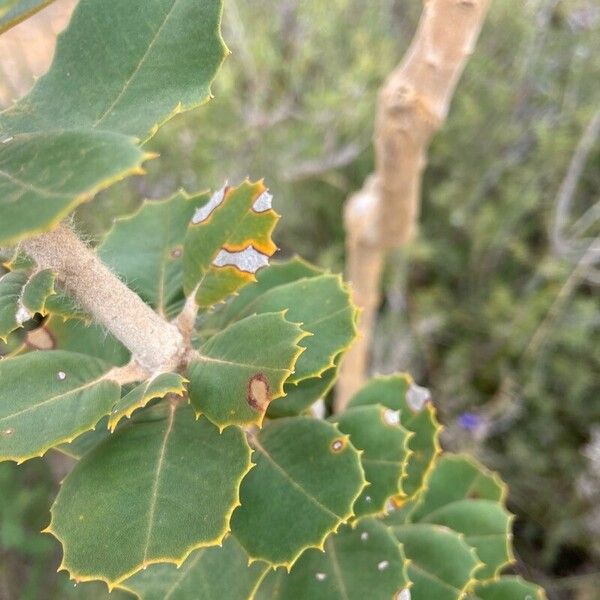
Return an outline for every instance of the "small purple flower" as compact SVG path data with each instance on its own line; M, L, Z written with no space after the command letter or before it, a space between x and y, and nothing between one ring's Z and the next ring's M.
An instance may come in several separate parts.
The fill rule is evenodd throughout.
M468 411L463 413L459 416L457 420L460 427L468 431L473 431L477 429L481 422L481 418L476 414Z

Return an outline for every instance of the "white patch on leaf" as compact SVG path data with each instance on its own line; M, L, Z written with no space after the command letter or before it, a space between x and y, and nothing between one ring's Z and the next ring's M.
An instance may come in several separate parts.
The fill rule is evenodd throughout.
M242 271L254 274L262 267L268 266L269 262L269 257L261 252L250 246L239 252L232 252L222 249L215 258L212 264L218 267L233 266Z
M412 383L406 395L406 399L409 406L414 412L420 412L431 399L431 392L426 388Z
M256 200L253 205L252 209L258 213L265 212L272 209L272 204L273 196L268 191L264 191Z
M221 189L215 192L206 204L196 210L191 222L195 225L206 221L210 216L222 203L225 197L228 185L227 182Z
M32 316L28 310L23 306L20 306L16 313L15 318L16 321L18 325L22 326L26 321L30 320Z

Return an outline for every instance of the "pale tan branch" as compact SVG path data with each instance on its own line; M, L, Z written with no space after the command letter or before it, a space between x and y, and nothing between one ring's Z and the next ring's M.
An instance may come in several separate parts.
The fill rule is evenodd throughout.
M469 57L472 53L490 4L490 0L425 0L423 11L416 34L401 64L391 74L380 91L375 128L376 173L359 193L350 199L346 212L347 254L347 274L353 286L355 302L364 310L359 326L361 339L347 354L342 365L342 372L336 392L336 410L343 410L352 395L364 381L367 370L370 342L380 300L380 276L387 249L404 246L414 236L420 207L422 174L427 162L427 151L433 135L444 124L457 83Z
M59 280L67 292L72 296L132 352L133 357L141 367L152 373L177 368L183 358L185 347L183 338L176 326L165 321L135 293L129 288L100 261L96 254L85 245L67 225L61 225L55 230L24 241L22 247L36 262L41 269L50 269L56 272Z
M489 6L489 0L427 0L425 4L417 32L401 64L388 78L380 93L375 133L376 169L380 180L382 199L379 220L381 244L387 247L398 247L407 242L414 234L419 211L422 173L426 165L426 153L432 137L445 121L457 83L473 50Z

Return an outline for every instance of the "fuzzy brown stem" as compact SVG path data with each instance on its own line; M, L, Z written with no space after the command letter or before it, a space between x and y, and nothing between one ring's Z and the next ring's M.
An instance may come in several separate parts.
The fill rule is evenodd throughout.
M414 234L419 214L422 176L427 160L427 150L434 134L444 123L456 85L476 42L490 4L490 0L425 0L423 11L416 34L401 64L390 75L380 91L375 131L376 175L372 177L363 190L349 200L346 213L347 255L347 274L353 285L355 302L363 311L359 327L361 337L345 357L336 393L336 410L341 411L364 381L367 371L369 348L380 300L380 274L388 249L405 245Z
M131 351L134 359L143 368L151 373L177 368L183 358L185 347L183 338L176 326L165 321L103 264L98 258L75 234L67 225L61 225L57 229L22 242L22 249L36 261L39 268L53 270L68 293L73 297Z

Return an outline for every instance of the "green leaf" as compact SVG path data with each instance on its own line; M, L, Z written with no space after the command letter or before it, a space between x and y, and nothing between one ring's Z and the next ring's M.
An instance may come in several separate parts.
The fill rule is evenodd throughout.
M0 130L8 134L77 129L110 131L145 139L173 115L197 107L210 98L210 84L224 58L226 49L219 31L222 4L220 0L132 0L81 0L74 12L68 29L59 38L53 63L48 73L39 80L30 94L0 116ZM52 157L53 165L62 162ZM56 180L62 179L56 174L52 177Z
M137 595L140 600L212 600L220 598L228 600L247 600L253 597L256 590L268 570L268 564L259 562L248 565L248 556L234 536L229 535L221 547L205 548L195 551L180 568L167 564L155 564L122 583L120 587Z
M335 366L335 360L352 342L356 335L356 310L351 301L349 292L339 276L325 274L295 281L274 287L255 297L241 308L240 304L235 302L241 309L235 318L242 318L247 315L286 310L286 317L291 321L301 323L304 330L311 333L301 344L306 349L297 361L295 372L288 383L297 383L303 380L316 377ZM229 313L231 321L235 317Z
M139 418L119 430L99 446L84 456L65 480L52 508L52 519L48 530L62 542L64 554L62 566L76 581L103 580L112 588L148 565L160 562L180 564L196 549L220 544L228 530L231 513L238 504L240 482L250 467L250 449L242 432L234 426L221 433L204 418L196 421L189 406L177 410L174 403L163 403L147 411Z
M253 183L247 181L236 187L225 187L215 193L206 204L198 209L193 216L185 238L184 249L184 287L186 295L194 294L198 305L202 307L212 306L255 280L255 275L260 268L266 266L277 248L270 237L279 217L271 208L271 196L261 182Z
M0 361L0 460L13 460L20 463L34 457L43 455L48 449L73 439L82 433L93 428L98 421L109 412L119 397L120 386L110 379L110 365L89 356L61 351L48 352L36 352L23 356Z
M299 257L295 257L286 261L272 261L269 266L259 271L256 276L256 282L242 289L238 296L232 298L223 306L212 312L205 313L199 317L199 326L200 334L205 337L210 335L234 321L247 305L272 288L301 279L316 276L324 272Z
M0 244L12 245L24 238L49 229L56 225L78 205L91 199L96 193L128 175L141 172L141 164L150 156L137 147L132 138L117 133L70 130L20 134L4 138L4 143L0 143L0 209L2 216L0 223ZM0 114L0 131L5 127ZM60 93L61 102L65 97ZM78 98L84 94L77 93Z
M145 406L153 399L163 398L169 394L173 394L176 396L182 396L185 391L185 379L177 373L163 373L143 382L121 398L112 409L108 424L109 429L114 432L119 422L125 417L129 418L136 410Z
M396 525L390 529L402 544L406 556L409 561L408 576L413 583L411 590L411 600L459 600L463 598L465 591L472 581L473 575L480 565L475 552L459 534L447 528L430 524Z
M296 417L274 421L251 438L256 466L243 481L240 492L241 506L232 517L232 531L252 559L264 560L276 566L291 566L306 548L322 546L325 538L353 515L353 504L366 484L358 453L344 435L332 424L307 417Z
M409 517L412 522L435 523L449 528L463 535L466 542L475 549L484 566L476 572L476 579L483 580L496 577L505 566L514 560L510 546L512 517L504 507L505 487L497 475L490 472L472 459L460 456L446 455L436 464L427 487Z
M55 447L54 450L59 452L76 460L80 460L83 456L111 436L108 426L108 417L103 417L98 423L94 429L86 432L75 438L72 442Z
M285 396L270 404L267 411L267 417L272 418L277 418L295 416L305 413L316 401L325 397L329 392L333 386L337 378L338 370L337 366L324 372L321 376L303 380L303 381L297 384L287 384L284 386Z
M19 307L22 290L28 278L28 274L24 271L11 271L0 277L0 340L6 342L9 334L21 327L18 317Z
M56 294L54 287L55 281L55 274L50 270L43 270L33 275L26 284L23 289L21 299L21 303L24 309L32 316L37 313L43 316L47 314L46 305L48 298Z
M424 390L414 385L409 375L400 374L398 375L377 377L370 380L350 401L349 408L375 404L381 404L394 411L400 411L400 424L415 435L409 440L409 448L412 452L407 467L407 475L403 483L403 488L406 495L411 496L417 493L425 484L437 457L441 451L439 443L439 436L441 428L435 416L435 410L430 400L422 401L419 396L419 390ZM411 389L415 392L416 398L409 396Z
M190 399L198 414L204 414L221 429L232 424L261 425L269 402L284 395L284 383L290 375L302 350L297 343L307 335L299 326L286 320L282 313L269 313L249 317L234 324L213 337L200 348L199 356L191 363L188 374Z
M545 600L546 596L542 588L534 584L524 581L522 578L513 576L504 576L495 581L486 582L477 586L474 593L468 596L466 600Z
M184 300L183 288L182 243L189 223L196 209L207 201L208 196L205 192L191 196L182 191L164 201L146 201L134 215L117 220L114 226L98 249L98 255L107 265L129 283L130 287L162 315L168 318L174 317Z
M257 600L297 600L302 599L323 600L408 600L410 596L407 591L410 584L406 575L405 560L401 547L385 526L373 519L365 519L354 529L345 525L337 535L330 535L325 542L325 553L315 549L304 552L288 576L283 569L270 574L261 586L257 595Z
M490 472L472 458L460 455L445 454L437 463L428 483L428 488L419 501L410 518L415 522L453 502L466 499L477 499L504 502L506 495L506 487L497 474Z
M19 23L33 15L53 2L55 0L0 0L0 33L1 33L13 27Z
M385 512L387 504L391 497L403 495L402 482L410 455L409 440L412 435L401 425L399 412L379 405L356 407L336 417L336 423L342 432L349 435L353 445L361 452L361 460L367 481L370 485L365 488L356 502L354 509L356 516L379 515Z
M26 345L33 350L66 350L96 357L113 366L122 366L129 362L130 354L128 350L102 326L98 324L88 324L79 320L71 320L65 321L60 317L52 315L46 321L44 325L26 333Z

